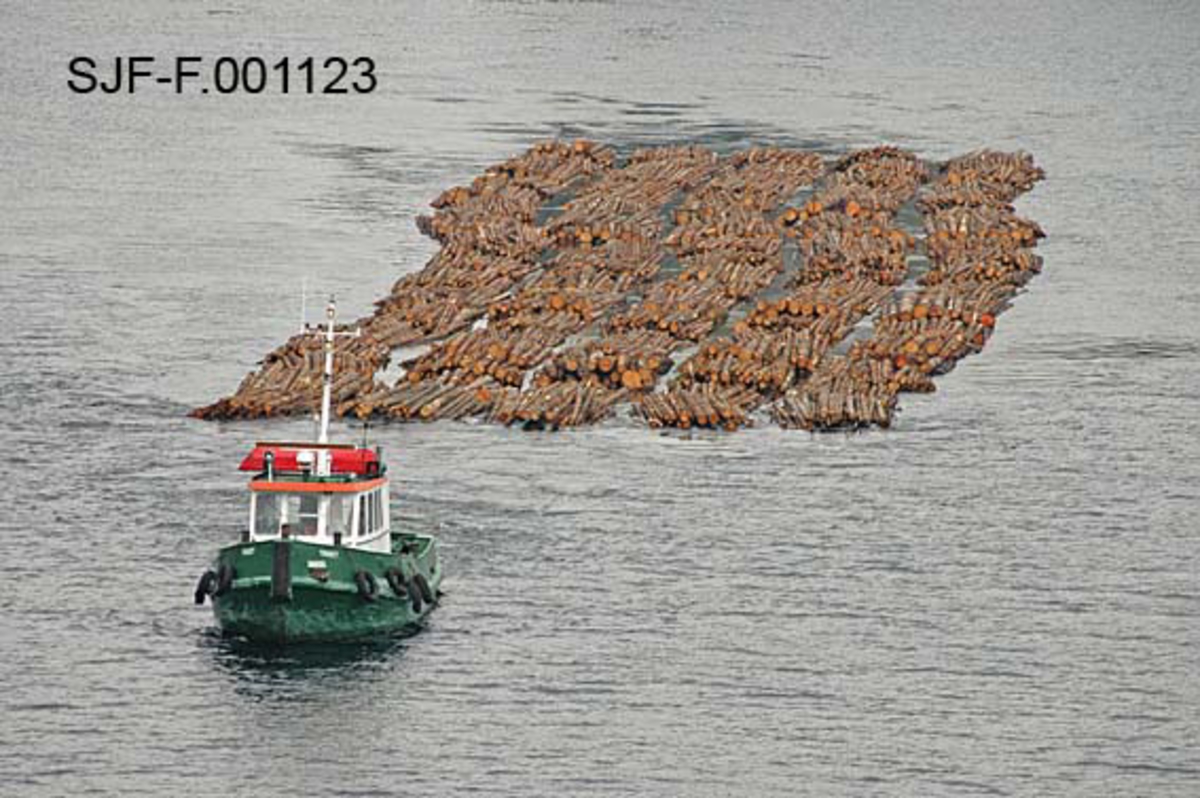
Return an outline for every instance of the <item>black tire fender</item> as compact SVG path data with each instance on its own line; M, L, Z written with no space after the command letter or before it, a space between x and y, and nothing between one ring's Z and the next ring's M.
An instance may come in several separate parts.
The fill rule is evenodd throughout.
M385 572L385 576L387 583L397 598L404 599L408 597L408 590L402 572L397 568L392 567Z
M194 595L194 600L196 605L203 605L205 601L206 597L213 595L217 579L217 574L210 569L204 572L200 578L197 584Z
M373 602L377 600L379 587L376 579L374 575L368 571L364 570L360 570L355 573L354 580L360 597L369 602Z
M433 592L424 574L416 573L411 581L425 603L432 605L435 599Z
M212 596L219 597L225 595L232 588L232 584L236 576L236 569L227 563L223 563L219 567L216 573L216 584Z

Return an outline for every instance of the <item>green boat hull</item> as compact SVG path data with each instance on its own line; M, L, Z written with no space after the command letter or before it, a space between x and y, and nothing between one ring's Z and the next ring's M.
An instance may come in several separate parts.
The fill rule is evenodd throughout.
M296 540L241 543L222 548L213 567L215 572L231 568L232 580L212 596L213 613L223 633L257 642L278 643L344 640L415 631L435 605L442 575L437 559L436 541L427 535L393 534L390 553L377 553L342 547L321 546Z

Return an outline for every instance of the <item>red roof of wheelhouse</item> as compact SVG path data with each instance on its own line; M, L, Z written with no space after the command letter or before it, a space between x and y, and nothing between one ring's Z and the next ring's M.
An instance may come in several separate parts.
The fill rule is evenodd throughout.
M308 465L302 467L299 458L301 452L315 452L319 450L327 450L330 455L330 470L332 474L350 474L375 477L381 473L381 461L378 454L375 450L364 448L321 446L314 445L310 448L302 444L259 444L243 460L238 468L242 471L261 472L266 470L266 456L269 451L274 457L273 470L280 472L301 472L312 467Z

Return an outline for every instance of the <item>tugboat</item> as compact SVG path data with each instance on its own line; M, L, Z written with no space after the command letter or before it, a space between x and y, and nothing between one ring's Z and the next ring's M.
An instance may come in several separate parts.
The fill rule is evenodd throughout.
M260 643L342 640L417 629L437 602L442 575L434 536L392 531L387 470L379 450L328 442L335 337L359 333L335 330L335 302L330 299L324 329L315 329L324 339L324 375L318 440L314 443L259 442L243 460L239 470L250 472L249 524L239 541L221 548L212 565L200 578L193 595L197 606L209 599L222 632Z

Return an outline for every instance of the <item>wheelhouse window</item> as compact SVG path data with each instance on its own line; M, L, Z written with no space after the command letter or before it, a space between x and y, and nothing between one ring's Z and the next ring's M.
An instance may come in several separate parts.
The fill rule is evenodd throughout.
M255 496L254 502L255 506L253 534L259 537L275 536L279 533L281 512L281 496L277 494L260 493Z
M328 535L340 534L344 537L350 537L354 505L354 496L330 495L329 502Z
M320 501L319 495L314 493L296 494L270 493L258 493L255 500L255 517L254 534L259 537L276 537L286 528L290 536L315 536L318 532Z
M312 536L317 534L319 526L319 494L307 493L297 496L289 496L289 510L294 506L296 510L295 517L296 521L293 525L293 533L304 536ZM289 512L289 517L293 515Z
M358 537L364 537L371 536L382 530L385 524L383 511L381 490L374 490L357 496L359 508L358 517Z

